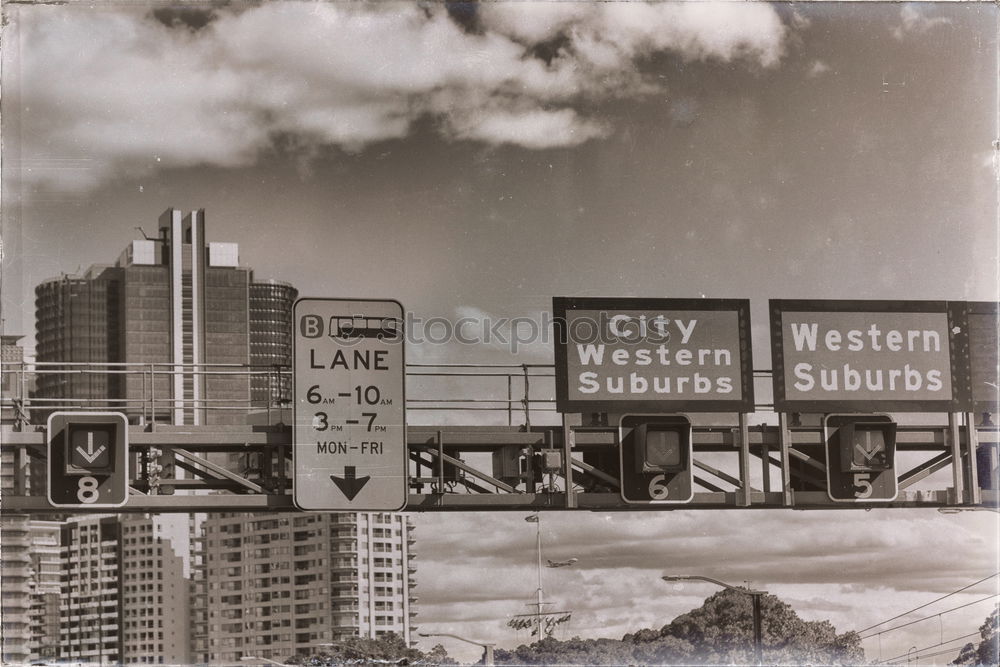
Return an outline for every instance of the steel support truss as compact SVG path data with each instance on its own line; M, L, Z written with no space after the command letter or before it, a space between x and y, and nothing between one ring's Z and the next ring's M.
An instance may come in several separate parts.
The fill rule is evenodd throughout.
M897 459L909 462L896 466L900 493L893 502L832 503L825 490L825 463L822 427L796 425L783 413L777 425L749 425L743 415L735 425L703 425L694 427L694 499L683 505L637 505L624 503L619 492L617 427L572 425L564 415L562 426L409 426L408 511L551 510L627 510L704 509L867 509L877 507L924 507L948 509L998 508L997 471L998 427L990 425L975 426L972 414L951 414L947 426L898 426ZM283 426L249 427L155 427L130 429L131 493L125 512L293 511L290 490L291 428ZM2 496L3 513L55 513L46 500L44 488L32 488L29 480L44 479L46 448L44 431L3 431L2 452L13 458L14 488ZM493 456L521 460L521 468L498 475ZM536 455L544 450L559 453L558 464L539 470Z

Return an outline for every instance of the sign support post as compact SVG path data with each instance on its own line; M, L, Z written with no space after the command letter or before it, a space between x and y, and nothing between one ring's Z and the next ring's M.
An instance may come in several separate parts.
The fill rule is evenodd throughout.
M962 452L960 438L960 430L957 418L957 414L953 412L949 412L948 417L948 430L952 460L953 483L954 493L954 503L961 504L965 502L964 483L964 470L965 462Z
M740 477L742 481L742 486L739 491L738 496L738 505L744 507L748 507L752 504L750 481L750 462L749 433L748 422L746 413L741 412L738 417L739 421L738 427L739 435L739 455Z

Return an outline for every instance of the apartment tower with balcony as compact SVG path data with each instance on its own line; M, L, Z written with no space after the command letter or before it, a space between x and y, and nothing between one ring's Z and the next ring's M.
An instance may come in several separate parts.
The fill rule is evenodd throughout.
M188 579L185 575L183 559L168 537L169 522L149 515L91 515L70 518L61 526L61 582L59 660L97 664L187 664L191 662L190 643L190 600Z
M281 662L295 655L310 655L324 650L324 646L354 636L376 638L392 631L410 642L416 608L413 528L407 516L385 513L353 513L319 514L284 513L265 516L238 514L212 515L204 522L204 566L205 605L208 611L203 654L193 656L202 663L232 663L247 655Z

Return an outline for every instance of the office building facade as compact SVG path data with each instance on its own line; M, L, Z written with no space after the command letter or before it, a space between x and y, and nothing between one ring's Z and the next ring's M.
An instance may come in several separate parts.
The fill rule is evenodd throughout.
M250 360L255 372L251 378L251 399L254 406L273 407L285 407L291 405L292 383L290 371L294 333L293 328L293 306L299 292L291 284L274 280L252 282L249 293Z
M238 514L212 515L204 522L204 575L206 615L204 654L194 656L201 663L233 663L244 655L281 661L296 655L310 655L324 650L324 646L352 636L377 637L392 631L410 642L416 613L414 536L410 520L403 515L383 513L349 513L327 514L282 513L265 516Z
M160 216L157 237L131 240L114 265L94 265L81 276L64 275L36 286L36 359L39 373L34 405L60 406L71 403L78 408L123 410L133 422L156 422L183 425L244 424L251 405L252 351L266 365L290 363L290 301L294 301L294 288L284 283L264 283L255 288L251 269L240 266L238 243L207 242L204 210L183 213L171 207ZM68 364L91 363L88 373L70 373ZM268 386L266 373L257 392L260 402ZM36 423L45 417L45 409L32 416Z

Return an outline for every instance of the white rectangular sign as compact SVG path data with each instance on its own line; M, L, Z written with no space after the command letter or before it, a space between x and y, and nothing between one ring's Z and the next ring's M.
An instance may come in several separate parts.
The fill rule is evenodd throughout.
M405 367L402 305L393 300L365 300L301 298L295 304L293 468L294 472L293 496L296 506L303 510L394 511L404 508L407 498L407 465L405 402Z

